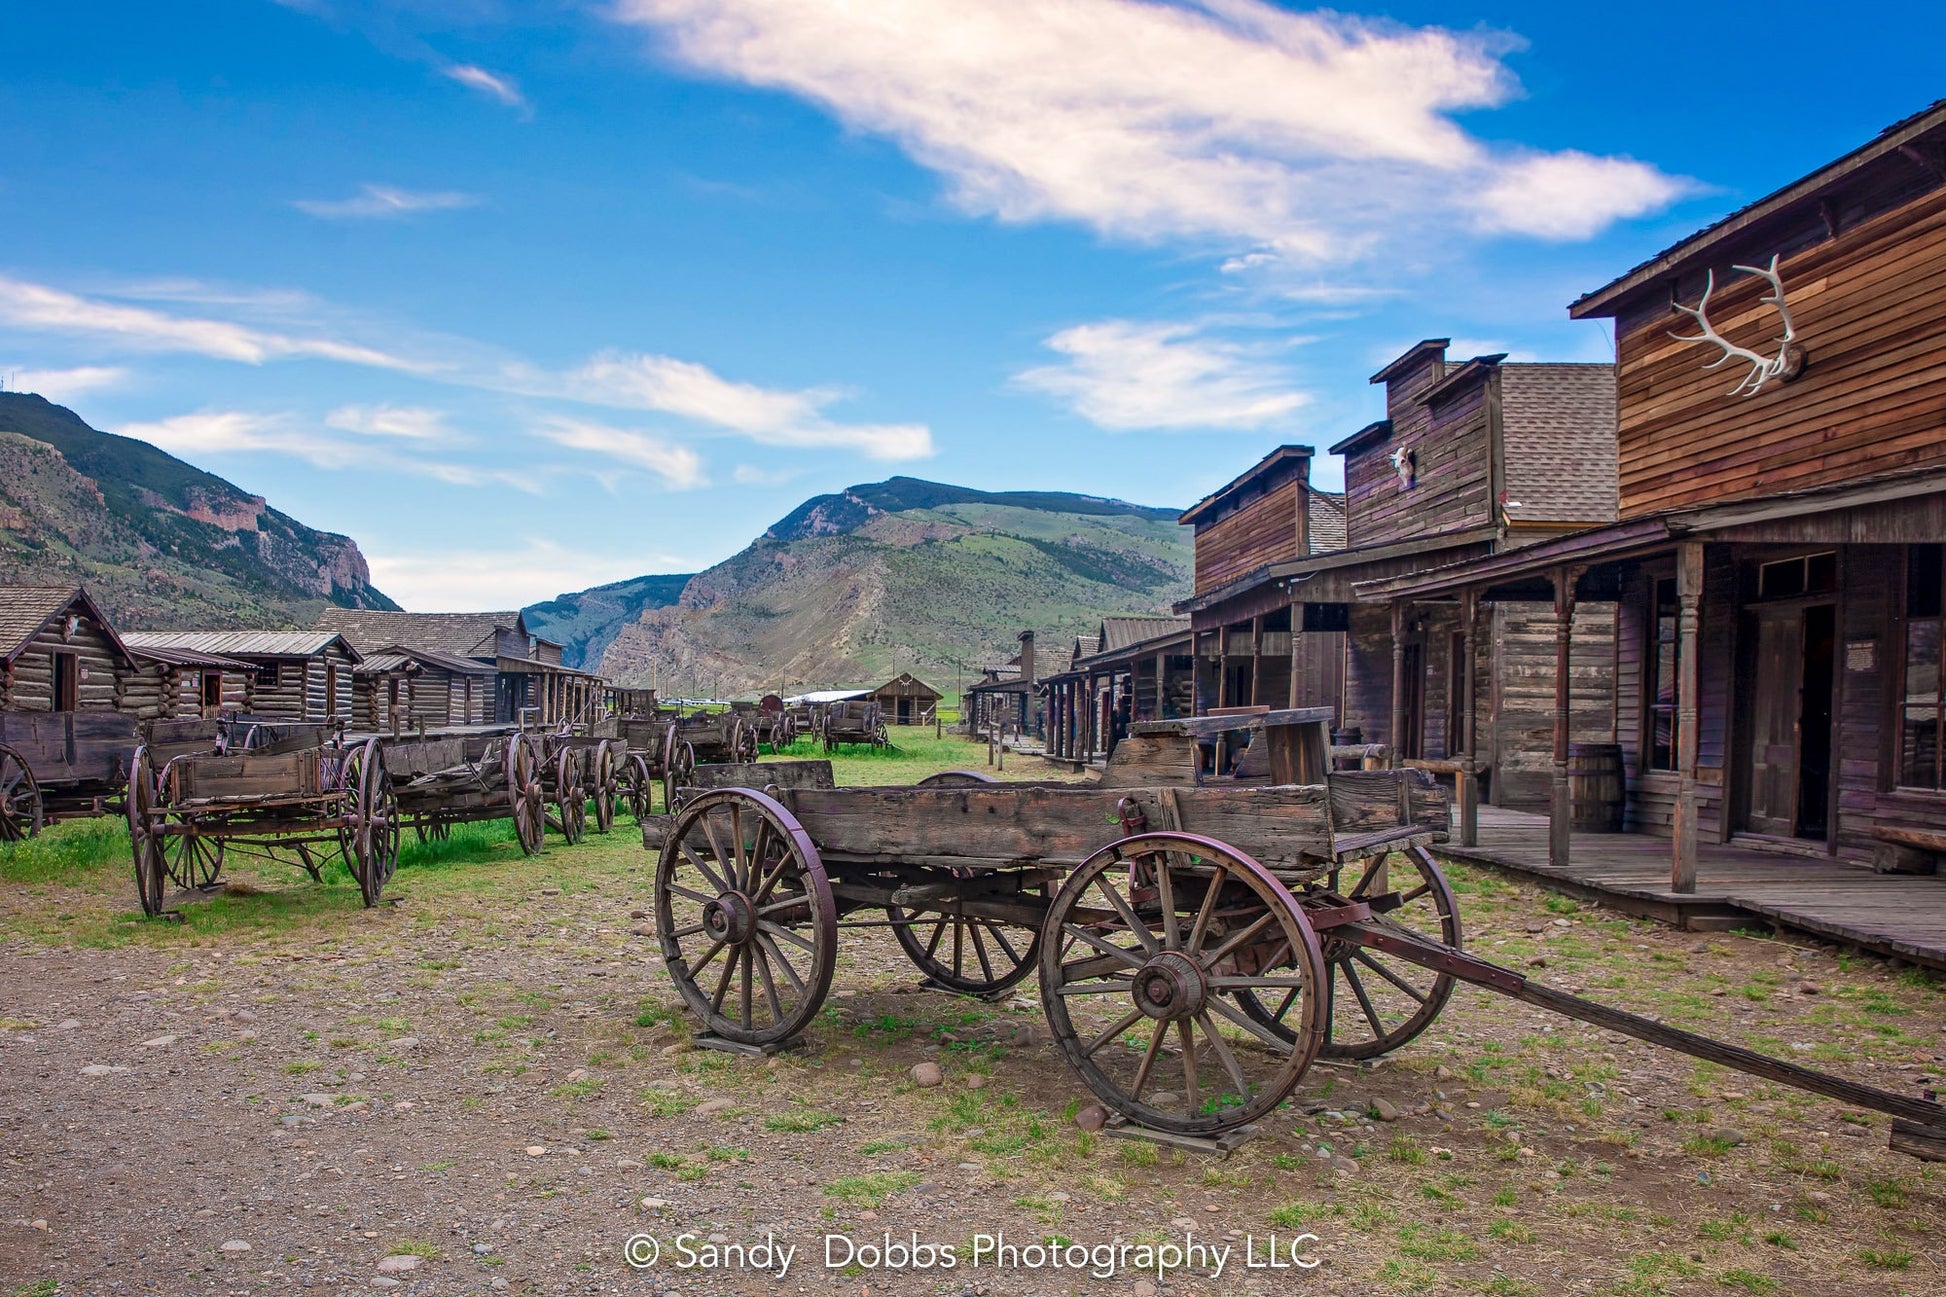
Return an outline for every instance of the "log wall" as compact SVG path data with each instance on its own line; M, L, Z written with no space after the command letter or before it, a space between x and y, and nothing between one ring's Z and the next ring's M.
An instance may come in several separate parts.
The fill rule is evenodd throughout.
M19 654L0 680L0 710L54 711L54 654L62 652L75 653L78 667L77 711L107 711L118 709L118 678L126 670L103 626L83 613L72 637L62 638L63 618L40 631Z

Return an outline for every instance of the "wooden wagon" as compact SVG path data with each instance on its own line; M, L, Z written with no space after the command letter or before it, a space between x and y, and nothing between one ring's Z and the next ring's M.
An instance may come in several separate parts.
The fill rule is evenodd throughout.
M794 718L777 695L771 693L755 703L735 703L732 708L754 734L759 745L769 747L775 754L793 745L799 733Z
M654 887L656 925L665 964L680 994L714 1040L756 1050L785 1044L813 1021L830 989L840 927L887 927L934 986L992 996L1035 973L1052 1037L1082 1082L1122 1118L1176 1137L1219 1140L1248 1127L1280 1105L1318 1057L1364 1058L1395 1050L1430 1026L1461 979L1609 1029L1896 1116L1894 1147L1946 1157L1946 1108L1835 1078L1555 991L1463 953L1460 913L1428 845L1434 835L1425 806L1444 801L1420 771L1327 772L1324 725L1274 714L1264 721L1274 784L1015 786L958 778L959 787L714 789L687 799L662 839Z
M532 735L503 731L383 738L379 739L401 824L413 828L421 840L448 838L453 824L511 819L522 854L532 855L541 849L545 811L540 775L544 762L540 747Z
M334 857L341 858L359 884L366 906L375 905L396 866L401 822L378 739L349 745L301 743L302 736L288 736L279 750L261 749L237 754L182 754L155 765L147 747L138 749L129 776L125 800L139 898L146 915L163 912L168 882L185 889L203 889L215 884L229 850L297 865L321 882L323 866Z
M541 736L543 761L541 767L543 799L555 808L546 821L572 845L585 836L591 803L596 831L605 834L612 829L619 809L632 806L632 797L623 787L627 756L625 741L618 736L552 733Z
M874 701L853 699L834 702L828 708L823 719L822 735L824 748L828 753L841 744L866 744L878 749L890 745L880 706Z
M680 736L690 747L696 764L754 762L758 754L758 738L755 730L734 710L699 711L679 719L678 730Z
M64 818L110 813L120 801L140 738L134 718L116 711L0 712L0 841L17 841L36 835L45 824Z
M663 786L665 808L673 807L678 790L696 763L694 749L681 737L676 717L628 717L619 718L618 726L622 747L618 777L620 799L639 822L647 819L653 808L653 788L658 780Z

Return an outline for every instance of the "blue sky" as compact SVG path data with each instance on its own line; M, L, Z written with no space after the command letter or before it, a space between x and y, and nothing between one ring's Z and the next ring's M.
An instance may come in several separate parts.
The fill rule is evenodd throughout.
M1282 441L1329 445L1382 411L1367 376L1418 337L1453 336L1457 352L1508 351L1523 359L1609 359L1604 327L1567 321L1564 305L1695 228L1840 154L1939 95L1936 8L1880 4L1849 25L1808 4L1407 4L1333 13L1245 0L532 0L246 0L117 3L0 3L9 50L0 103L0 375L230 478L305 522L357 537L382 587L416 610L504 606L642 572L693 570L725 557L808 495L901 472L989 489L1066 489L1185 506Z

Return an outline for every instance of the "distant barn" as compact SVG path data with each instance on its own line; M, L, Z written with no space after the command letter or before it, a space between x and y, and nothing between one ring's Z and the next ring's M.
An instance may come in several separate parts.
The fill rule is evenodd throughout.
M907 672L879 686L868 695L871 700L877 702L888 722L899 725L925 724L930 722L943 695L940 691Z

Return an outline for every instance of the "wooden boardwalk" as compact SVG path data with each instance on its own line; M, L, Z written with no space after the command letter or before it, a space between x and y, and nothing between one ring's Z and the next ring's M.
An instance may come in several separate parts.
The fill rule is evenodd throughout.
M1732 845L1698 843L1697 891L1683 896L1669 891L1670 841L1633 834L1573 834L1569 866L1559 870L1547 864L1548 821L1545 816L1481 806L1478 848L1465 848L1452 841L1434 848L1439 856L1468 863L1483 864L1544 880L1554 888L1688 928L1721 929L1754 915L1773 923L1946 971L1946 876L1878 875L1861 866Z

